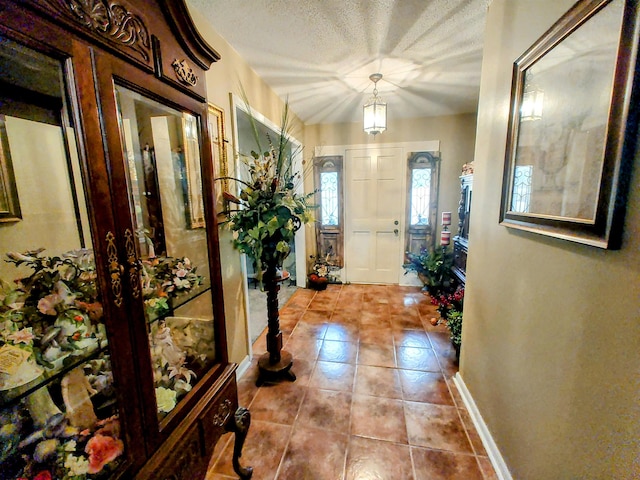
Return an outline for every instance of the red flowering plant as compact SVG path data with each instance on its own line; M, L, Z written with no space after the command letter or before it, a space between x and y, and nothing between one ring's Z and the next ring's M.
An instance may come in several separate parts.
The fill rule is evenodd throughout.
M431 297L431 303L437 306L438 311L443 319L446 319L451 311L457 311L461 312L463 308L464 292L464 288L458 288L455 292L436 295Z
M436 305L441 317L445 321L450 333L451 342L456 349L458 355L461 343L461 337L463 314L464 288L459 287L454 293L436 295L431 298L431 303Z

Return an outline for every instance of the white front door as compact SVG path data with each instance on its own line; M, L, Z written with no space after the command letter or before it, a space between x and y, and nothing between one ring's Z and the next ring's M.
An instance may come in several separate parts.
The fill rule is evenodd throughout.
M401 264L401 236L404 221L403 208L403 183L406 167L401 148L388 148L371 147L364 149L346 150L345 173L346 178L345 191L345 254L346 279L350 282L359 283L398 283Z

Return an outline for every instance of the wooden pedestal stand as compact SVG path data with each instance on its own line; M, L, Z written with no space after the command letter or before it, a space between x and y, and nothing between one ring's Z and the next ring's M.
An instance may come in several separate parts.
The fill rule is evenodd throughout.
M277 273L275 268L268 268L264 276L265 289L267 293L268 329L266 338L267 346L267 353L261 356L258 362L259 370L259 375L255 386L261 386L265 381L276 380L282 378L291 381L295 381L296 377L291 368L293 364L293 360L292 356L289 352L282 350L282 333L279 328L278 293L280 289L280 284L289 278L289 272L284 272L280 277Z

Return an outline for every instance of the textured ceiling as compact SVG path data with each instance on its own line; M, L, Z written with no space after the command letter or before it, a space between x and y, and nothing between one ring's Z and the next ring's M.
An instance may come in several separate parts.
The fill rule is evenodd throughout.
M490 0L247 0L231 2L227 0L187 0L188 5L200 11L210 22L218 33L226 39L276 93L283 98L288 96L291 109L307 124L361 121L363 105L372 93L373 87L368 75L378 72L384 75L378 86L379 93L387 103L389 118L433 116L476 111L479 88L485 15Z

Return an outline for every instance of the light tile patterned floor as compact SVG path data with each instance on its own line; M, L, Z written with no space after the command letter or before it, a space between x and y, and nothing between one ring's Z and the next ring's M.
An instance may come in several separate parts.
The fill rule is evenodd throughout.
M254 363L239 382L240 404L251 409L252 422L241 460L241 464L254 466L253 480L442 480L493 480L497 478L451 378L458 370L445 326L433 327L429 320L438 315L428 297L415 287L367 285L330 285L325 292L299 289L281 310L280 321L286 349L294 355L295 383L285 382L256 387L257 359L266 349L264 333L254 344ZM232 437L227 435L218 443L206 480L225 480L236 478L231 467Z

